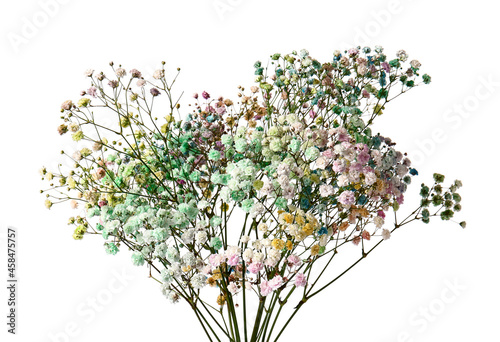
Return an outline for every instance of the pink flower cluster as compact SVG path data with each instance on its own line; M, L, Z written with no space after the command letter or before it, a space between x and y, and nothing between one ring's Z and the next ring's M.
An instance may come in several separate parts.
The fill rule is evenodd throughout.
M283 278L279 275L275 275L271 280L267 281L265 280L261 281L260 287L260 291L262 296L266 296L273 291L278 289L279 288L283 285Z
M320 184L319 193L321 197L337 196L339 203L348 208L355 204L356 200L354 192L349 189L342 189L337 193L337 187L342 188L358 185L370 187L380 180L382 185L376 189L372 188L367 194L371 198L375 199L389 195L395 197L400 205L404 199L403 194L407 188L402 179L408 174L411 163L409 159L404 157L402 153L391 148L393 144L390 139L378 136L381 142L376 148L371 149L365 143L356 143L344 127L328 129L305 130L303 139L314 140L316 146L323 150L315 161L315 167L319 170L330 170L336 173L336 184Z
M248 248L242 253L241 247L233 246L229 246L226 251L220 253L212 254L208 257L208 264L203 268L203 273L208 275L223 263L233 267L238 270L243 270L243 262L245 262L247 272L244 276L248 279L246 283L249 287L251 283L259 285L261 295L265 296L274 291L287 284L289 279L294 278L293 285L299 287L307 285L307 281L303 273L297 271L303 263L300 257L293 254L282 260L289 269L288 276L275 275L272 279L266 280L266 272L261 273L266 266L274 268L281 259L279 251L271 247L265 247L261 246L253 250ZM231 282L228 286L229 291L236 293L239 289L235 283ZM263 252L264 247L269 255L267 259L263 259ZM260 285L258 282L260 278ZM279 254L276 256L272 255Z
M279 275L275 275L270 281L263 280L260 285L260 292L262 296L267 296L273 291L278 289L286 283L286 277L285 279ZM307 283L307 279L303 273L297 273L295 276L294 286L299 287L304 287Z
M224 262L233 267L237 265L241 262L241 255L240 257L241 250L239 247L233 246L227 249L224 253L220 254L213 254L209 256L209 262L211 266L215 268L218 267Z

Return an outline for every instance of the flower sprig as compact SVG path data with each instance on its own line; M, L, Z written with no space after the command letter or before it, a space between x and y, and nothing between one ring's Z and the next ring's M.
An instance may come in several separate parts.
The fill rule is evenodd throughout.
M209 338L219 339L217 329L232 341L278 338L289 321L278 331L274 330L283 306L298 288L301 293L295 312L310 298L321 292L354 266L397 229L417 219L427 224L433 216L449 221L461 208L460 181L456 181L447 189L443 188L444 176L436 173L431 187L422 184L420 205L403 219L398 218L408 186L418 174L406 153L398 151L390 138L372 132L370 127L392 99L432 79L426 74L420 75L420 63L414 59L407 64L408 56L402 49L390 60L380 47L335 51L332 60L322 64L305 51L271 55L269 67L255 62L255 85L248 90L239 86L238 101L222 97L214 98L206 91L193 95L195 102L182 114L180 97L171 92L180 70L169 78L164 66L154 72L152 81L146 80L136 68L129 71L110 62L112 73L86 71L90 86L75 103L69 99L61 105L63 123L57 129L60 135L68 135L81 146L76 152L61 151L74 165L68 170L49 171L43 168L40 174L50 183L45 204L49 208L55 203L70 201L72 209L82 209L83 213L70 218L69 223L75 226L73 237L78 240L89 234L102 236L105 252L114 255L124 248L130 250L133 265L149 267L149 276L160 283L163 294L173 303L183 299L190 304ZM328 279L327 269L341 248L360 248L360 259L338 276ZM251 333L247 327L246 304L250 294L260 303ZM242 312L238 311L236 301L240 295L244 299ZM385 219L390 212L393 221ZM240 331L242 315L244 332Z

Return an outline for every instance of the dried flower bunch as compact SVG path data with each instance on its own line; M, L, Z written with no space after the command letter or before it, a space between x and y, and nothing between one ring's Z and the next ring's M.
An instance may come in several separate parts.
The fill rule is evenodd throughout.
M260 62L255 63L256 85L247 90L239 86L238 102L222 97L214 99L206 92L194 95L195 102L183 115L172 89L180 69L169 81L164 66L148 82L136 68L128 71L111 63L112 73L86 71L90 86L76 103L68 99L61 107L63 123L57 129L62 136L67 133L82 146L74 153L61 152L73 161L74 168L50 172L43 168L41 173L51 186L47 193L46 206L69 200L72 208L85 211L83 215L70 218L70 224L75 225L74 238L81 239L86 235L102 235L106 253L115 254L122 249L130 250L133 265L148 267L150 276L160 283L163 293L171 302L188 301L210 340L251 341L277 340L290 321L307 300L321 292L366 256L395 230L413 221L428 222L435 215L449 221L460 208L459 180L447 188L443 187L444 176L435 173L433 186L421 185L421 205L399 218L407 187L418 173L405 153L398 151L390 138L373 133L370 127L389 101L421 84L428 84L432 79L426 74L420 75L420 62L409 61L403 49L390 61L379 46L373 51L368 47L335 52L332 61L320 63L305 50L284 55L274 53L267 68ZM342 246L360 249L360 257L340 275L333 276L326 271ZM284 323L278 320L286 303L293 303L293 313ZM248 301L255 301L257 309L251 321L247 316ZM385 219L389 211L395 219Z

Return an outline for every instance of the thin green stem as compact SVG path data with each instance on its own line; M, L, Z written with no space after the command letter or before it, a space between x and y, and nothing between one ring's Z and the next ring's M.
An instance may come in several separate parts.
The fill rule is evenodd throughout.
M253 330L250 342L256 342L258 337L257 335L259 331L260 323L262 316L262 314L265 308L266 297L260 297L259 300L259 304Z
M272 334L273 331L277 322L279 316L283 307L287 302L289 298L296 288L294 285L293 287L289 292L283 301L280 301L280 306L278 311L276 315L270 330L268 335L267 342L269 342L271 338Z

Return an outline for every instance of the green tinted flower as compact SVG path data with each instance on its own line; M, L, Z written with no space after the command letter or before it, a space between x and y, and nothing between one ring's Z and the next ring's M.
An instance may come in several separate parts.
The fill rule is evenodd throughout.
M145 259L141 252L134 252L131 257L133 265L137 266L141 266L144 265L145 261Z
M164 241L168 238L169 234L166 228L157 228L153 230L151 234L157 241Z
M428 199L422 199L421 202L422 207L428 207L430 205L431 201Z
M262 180L255 180L253 183L253 187L258 191L263 187L264 183Z
M115 219L112 220L107 222L106 222L104 226L104 230L109 233L114 233L116 230L120 225L120 221ZM114 217L114 215L110 215L110 219L112 217Z
M262 150L262 143L260 139L254 139L252 142L252 146L253 152L258 153L260 153Z
M94 207L92 207L87 210L87 215L89 218L100 215L100 208L96 206Z
M181 203L178 208L181 213L185 214L188 218L192 220L192 219L196 218L197 215L199 211L197 207L186 203Z
M221 239L218 237L213 237L210 242L210 246L216 250L217 250L221 249L223 245Z
M86 230L87 230L85 226L84 225L80 225L75 229L75 233L81 235L85 234Z
M233 148L229 148L225 151L225 155L226 159L231 159L235 153L235 150Z
M288 146L289 150L294 153L295 153L299 151L301 146L301 142L298 140L295 139L291 140Z
M77 102L77 106L80 107L86 107L90 104L91 100L88 98L82 98Z
M434 172L433 177L436 183L442 183L444 181L445 177L444 175L436 173L435 174Z
M420 193L420 196L425 197L427 197L429 195L429 191L430 191L429 187L428 187L423 184L422 185Z
M169 284L173 282L175 280L170 271L166 269L163 269L161 272L160 276L163 282Z
M189 179L193 182L199 182L201 177L201 175L200 171L196 170L194 171L190 174Z
M267 91L271 91L273 89L273 85L266 82L262 82L264 83L260 83L260 87L264 90Z
M274 126L270 128L268 132L268 135L272 137L280 137L282 135L283 131L281 127ZM286 118L282 116L281 118L285 119Z
M422 217L427 218L429 218L430 214L429 210L427 209L423 209L422 212Z
M47 209L50 209L52 207L53 203L49 200L47 200L49 199L45 200L45 205Z
M215 228L216 227L220 226L222 222L222 218L219 216L213 216L210 220L210 225Z
M263 148L262 153L263 156L267 158L268 161L274 154L274 152L269 148Z
M441 205L443 202L443 197L439 195L434 195L431 200L433 205L436 206Z
M280 197L276 199L275 203L276 207L283 209L286 209L288 204L286 199L282 197Z
M395 211L399 210L400 205L399 204L397 201L394 201L393 204L393 210Z
M113 243L105 243L105 250L107 254L116 255L119 250L117 246Z
M316 160L319 156L320 152L318 148L314 147L309 147L305 152L305 156L307 160L312 161Z
M177 262L181 259L180 258L179 251L174 247L169 247L167 251L166 256L167 260L172 263Z
M241 202L241 203L243 211L246 211L244 212L249 213L251 210L254 204L254 200L252 199L246 199Z
M217 161L221 159L221 155L220 151L213 149L211 149L208 155L208 157L210 160Z
M75 141L81 141L79 140L83 139L84 135L82 131L80 130L76 132L77 133L72 134L72 139Z
M123 226L123 230L125 233L126 234L134 234L138 229L140 225L140 219L137 217L139 216L131 216Z
M241 190L236 190L231 192L231 197L235 202L239 202L243 200L246 196L246 194Z
M449 220L453 217L454 213L452 210L448 209L443 211L442 211L440 215L442 220Z
M233 137L231 135L225 134L221 136L221 140L222 144L226 145L227 146L232 144L233 142Z
M73 236L74 239L77 240L81 240L83 237L87 229L86 228L84 225L79 225L75 230Z
M241 153L245 151L247 147L247 143L246 139L240 138L235 141L235 147L236 151L241 152Z
M276 139L272 139L270 144L269 147L272 151L277 152L281 151L282 149L282 144L281 139L275 138Z

